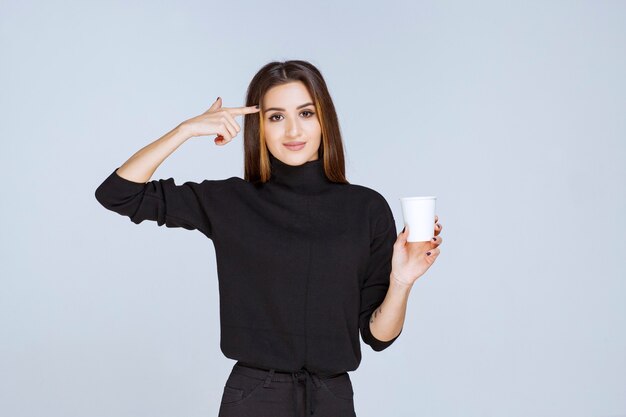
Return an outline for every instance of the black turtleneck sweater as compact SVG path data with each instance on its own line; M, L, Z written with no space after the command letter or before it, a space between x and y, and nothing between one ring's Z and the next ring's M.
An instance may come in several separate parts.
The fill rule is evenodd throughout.
M197 230L213 241L216 253L220 309L220 348L226 357L268 369L295 371L305 368L312 372L332 373L356 370L361 360L359 331L364 342L377 352L385 349L398 338L383 342L373 337L369 327L370 314L382 303L389 286L393 245L397 236L395 222L391 209L381 194L365 186L329 182L325 176L321 158L295 167L282 162L270 154L272 177L267 183L256 185L237 177L176 185L173 178L138 183L124 179L114 170L95 191L96 199L106 208L128 217L134 223L151 220L162 226Z

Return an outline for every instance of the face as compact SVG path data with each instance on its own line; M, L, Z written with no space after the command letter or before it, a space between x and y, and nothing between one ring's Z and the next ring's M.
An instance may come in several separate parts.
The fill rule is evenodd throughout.
M318 159L318 152L321 142L321 128L313 101L305 85L300 80L273 87L266 92L262 102L265 137L268 149L272 155L281 161L289 165L300 165L306 162ZM300 145L296 146L286 146L292 143Z

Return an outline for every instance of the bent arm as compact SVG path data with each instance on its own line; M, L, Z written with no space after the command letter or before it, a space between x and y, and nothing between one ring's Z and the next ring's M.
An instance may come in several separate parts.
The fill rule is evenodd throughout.
M371 230L373 235L370 242L370 256L361 293L360 329L363 341L375 351L381 351L387 348L397 340L402 330L407 295L390 285L391 262L393 253L393 248L396 238L396 229L392 211L385 199L381 195L374 210ZM386 313L382 320L377 319L382 309ZM400 325L399 332L395 332Z
M164 159L168 156L189 137L184 128L180 125L161 138L138 151L127 161L111 173L96 189L95 196L103 207L128 217L134 223L138 224L145 220L156 221L159 226L180 227L190 230L199 230L208 237L212 238L211 208L211 202L215 201L220 190L225 181L205 180L200 184L190 181L180 185L176 185L173 178L154 180L150 181L151 176Z

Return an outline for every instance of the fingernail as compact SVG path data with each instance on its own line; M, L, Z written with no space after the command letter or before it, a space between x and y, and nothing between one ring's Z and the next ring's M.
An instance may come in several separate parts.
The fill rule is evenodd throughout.
M436 237L433 237L432 240L435 241L436 241Z
M431 252L427 252L426 255L429 256L431 255Z
M402 229L402 233L404 233L406 228L406 226Z
M219 95L216 100L219 100L220 99Z
M259 105L254 106L258 109L259 109Z

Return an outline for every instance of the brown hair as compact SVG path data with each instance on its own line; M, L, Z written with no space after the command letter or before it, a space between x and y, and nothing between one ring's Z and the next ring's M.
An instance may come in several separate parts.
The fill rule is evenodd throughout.
M274 61L265 65L255 74L248 87L246 99L246 106L260 105L262 109L257 113L244 115L244 162L245 168L244 179L251 182L265 182L269 180L271 172L270 168L269 151L266 144L263 129L263 115L262 100L267 91L274 86L296 81L302 81L313 99L321 129L321 143L318 152L318 158L322 159L325 175L331 182L348 183L345 177L345 166L343 146L336 111L325 82L320 71L309 62L300 60L290 60L283 62Z

